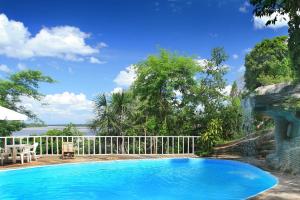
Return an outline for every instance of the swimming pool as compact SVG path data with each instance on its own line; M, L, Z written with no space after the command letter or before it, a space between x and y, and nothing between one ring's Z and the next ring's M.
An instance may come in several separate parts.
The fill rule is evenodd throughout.
M83 200L87 199L91 200L96 199L113 200L165 200L224 199L222 200L244 199L257 194L272 187L277 184L277 179L270 174L260 169L250 165L235 161L206 159L185 159L180 159L138 160L115 161L72 164L66 164L23 169L19 170L9 170L0 172L0 200L6 200L23 199L29 200L34 199Z

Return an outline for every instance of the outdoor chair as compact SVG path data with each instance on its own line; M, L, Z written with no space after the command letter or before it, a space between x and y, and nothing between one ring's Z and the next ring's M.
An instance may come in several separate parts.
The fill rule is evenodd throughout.
M17 152L17 156L20 156L21 164L24 164L24 157L26 157L27 161L27 162L31 162L31 154L30 149L32 148L28 145L25 146L18 151L20 152Z
M39 144L37 143L33 143L35 144L31 145L30 150L30 155L31 153L32 160L37 160L37 158L36 151Z
M62 159L67 158L74 158L74 150L73 143L71 142L63 142L62 149Z
M8 149L6 149L0 148L0 152L1 162L2 167L4 164L4 160L8 160L8 159L11 154L10 150Z

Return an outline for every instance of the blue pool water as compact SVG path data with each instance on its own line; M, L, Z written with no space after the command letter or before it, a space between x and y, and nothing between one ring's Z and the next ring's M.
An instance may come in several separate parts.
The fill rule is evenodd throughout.
M0 172L0 200L12 200L16 199L29 200L33 199L83 200L87 199L92 200L96 199L111 200L199 200L220 199L225 200L244 199L263 191L277 184L277 179L268 173L253 166L239 162L223 160L203 159L163 159L159 160L135 160L71 164L67 164L51 166L5 171Z

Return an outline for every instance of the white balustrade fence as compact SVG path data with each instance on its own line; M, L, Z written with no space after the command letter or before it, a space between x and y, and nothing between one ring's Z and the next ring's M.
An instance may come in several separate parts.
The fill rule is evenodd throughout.
M196 152L198 136L15 136L13 137L0 137L0 147L5 148L6 145L15 144L29 144L38 143L37 154L40 155L60 155L62 151L62 142L72 142L75 148L75 154L80 155L98 155L121 154L193 154Z

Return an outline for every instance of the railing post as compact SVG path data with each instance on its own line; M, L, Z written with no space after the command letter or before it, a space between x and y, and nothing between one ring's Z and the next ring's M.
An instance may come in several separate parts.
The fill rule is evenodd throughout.
M99 154L102 154L102 150L101 141L101 137L100 136L98 137L99 141Z
M195 137L193 135L192 140L192 153L195 154L195 141L194 143Z
M167 138L167 150L168 154L170 154L169 149L169 135Z
M87 139L88 137L88 155L90 155L90 137L88 135Z
M162 154L164 154L164 136L162 136Z
M136 139L134 135L133 140L133 154L137 153L135 151L135 139Z
M190 137L188 135L188 154L190 154L190 147L189 149L190 145Z
M45 146L46 150L46 155L48 155L48 136L46 136L46 148Z
M123 155L124 153L124 136L122 136L122 143L121 148L122 146L122 151L121 151Z
M147 136L144 136L144 154L147 154L147 145L146 147L147 140Z
M139 135L139 155L140 153L140 145L141 137Z
M130 152L130 147L129 143L130 141L128 136L127 138L127 154L131 153Z
M83 135L82 140L83 151L82 155L85 155L85 137Z
M80 139L77 135L76 139L77 145L77 154L79 157L80 153L80 148L79 143Z
M150 154L153 154L152 150L152 146L153 140L152 142L153 137L151 135L150 140Z
M116 140L117 145L117 149L116 154L119 154L119 142L118 144L119 140L119 136L116 136L116 138L117 142Z
M175 152L175 148L174 139L174 135L172 138L172 154L176 153Z
M51 135L51 155L53 155L53 137Z
M155 147L155 154L158 154L158 137L156 135L155 140L156 138L155 144L156 142Z
M95 156L96 143L95 145L96 139L95 141L95 136L93 136L93 153Z
M104 144L105 148L105 154L107 154L107 137L105 135L105 146Z
M180 136L177 136L177 146L178 144L177 150L178 150L177 154L181 153L180 152Z
M42 137L40 137L40 155L42 155Z
M183 155L185 152L185 142L184 144L185 140L185 138L186 137L182 136L183 142Z
M61 136L61 154L63 154L63 148L64 138L65 137Z
M113 137L109 138L111 139L111 154L113 154Z

